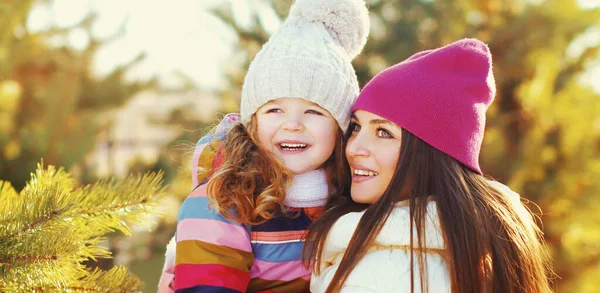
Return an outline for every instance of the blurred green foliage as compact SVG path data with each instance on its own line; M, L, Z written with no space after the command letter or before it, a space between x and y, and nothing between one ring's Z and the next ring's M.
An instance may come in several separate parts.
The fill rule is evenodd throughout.
M50 27L42 31L29 31L27 25L29 13L34 6L45 1L27 0L0 1L0 178L9 181L18 189L22 188L41 157L49 164L62 166L69 169L76 163L81 161L95 146L98 134L109 127L112 120L111 111L121 106L135 94L144 89L152 88L155 84L153 80L142 82L129 82L124 79L124 75L131 67L144 59L142 52L127 64L120 66L104 77L98 78L92 74L94 56L103 45L107 44L119 34L102 40L97 38L92 34L92 26L96 17L93 13L88 15L71 27ZM74 29L83 30L89 37L89 43L83 50L76 50L66 45L50 45L50 40L65 39Z

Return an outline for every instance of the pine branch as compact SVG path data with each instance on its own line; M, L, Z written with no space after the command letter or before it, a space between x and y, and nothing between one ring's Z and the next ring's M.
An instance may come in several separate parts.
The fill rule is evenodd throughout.
M142 284L139 280L128 275L126 268L118 266L113 268L109 271L94 270L81 282L89 288L95 288L99 292L133 292ZM97 285L101 283L101 286Z
M57 169L51 166L46 169L40 164L36 172L19 196L7 182L0 182L0 224L0 291L12 292L13 288L17 292L27 291L60 292L131 292L140 285L138 279L128 275L125 269L120 268L105 272L98 270L89 272L82 262L99 257L111 257L107 248L101 245L105 241L104 234L114 231L130 232L130 226L148 224L146 214L154 210L163 196L162 173L130 176L122 180L109 180L101 181L96 184L74 189L75 183L71 176L61 168Z
M12 186L10 182L0 180L0 201L10 201L15 199L19 196Z
M30 286L26 287L20 286L16 283L6 286L0 286L1 292L21 292L25 291L30 292L75 292L80 293L84 292L95 293L99 292L124 293L139 292L138 288L142 285L138 278L129 275L126 268L119 266L108 271L104 271L97 269L86 271L86 275L82 277L77 281L67 286L56 286L53 284L39 284L35 286Z

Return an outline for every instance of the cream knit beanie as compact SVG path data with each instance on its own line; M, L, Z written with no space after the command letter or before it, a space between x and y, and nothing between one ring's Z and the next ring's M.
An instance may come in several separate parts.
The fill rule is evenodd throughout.
M330 112L342 129L346 130L349 123L350 110L359 93L357 77L351 63L352 59L359 54L366 42L370 25L365 0L296 0L290 10L289 15L279 29L262 48L251 63L243 84L240 110L242 122L247 123L252 115L264 104L274 99L288 97L302 98L317 104Z

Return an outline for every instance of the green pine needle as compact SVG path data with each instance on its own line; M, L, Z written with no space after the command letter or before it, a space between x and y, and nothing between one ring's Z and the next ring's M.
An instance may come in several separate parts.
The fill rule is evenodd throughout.
M159 201L163 196L162 173L155 174L133 175L121 180L105 180L92 185L75 188L75 180L64 169L48 166L45 170L42 164L38 164L38 168L19 195L8 182L0 181L0 292L135 292L141 283L136 277L130 276L124 268L115 268L106 272L99 270L89 271L82 263L88 260L110 257L110 252L100 244L105 241L104 235L110 232L119 231L129 234L133 225L142 226L147 225L147 215L156 209Z

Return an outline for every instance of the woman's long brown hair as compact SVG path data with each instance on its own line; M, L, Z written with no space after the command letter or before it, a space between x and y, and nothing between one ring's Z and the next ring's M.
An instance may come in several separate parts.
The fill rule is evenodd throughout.
M429 145L406 130L402 130L401 150L395 174L384 194L371 206L355 204L348 193L331 201L329 210L309 228L307 240L314 242L304 250L308 258L315 259L315 273L320 274L321 255L329 231L337 219L349 212L365 210L341 262L326 292L338 292L355 266L366 253L397 203L406 199L410 208L411 228L417 230L417 239L411 239L411 293L419 285L421 293L427 291L425 252L413 247L425 247L426 240L424 231L428 198L434 196L448 251L447 262L451 283L451 292L469 293L492 292L512 293L521 292L534 293L551 291L548 279L550 273L549 258L541 234L531 214L518 200L491 187L484 177L474 172L454 159ZM419 272L415 272L414 258L418 261ZM422 278L415 278L418 273Z
M286 214L286 209L283 204L287 189L292 182L293 174L284 164L269 151L265 149L258 144L256 119L254 115L246 126L240 123L234 126L225 140L222 153L222 163L208 182L207 193L212 206L227 219L240 223L253 225L263 223L274 217L277 212L281 211ZM344 160L343 134L340 128L337 134L336 146L331 156L323 165L326 171L330 192L342 192L350 177L347 165Z

